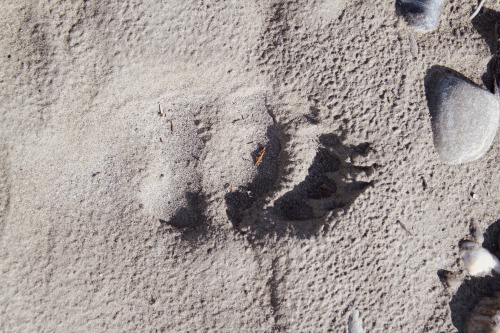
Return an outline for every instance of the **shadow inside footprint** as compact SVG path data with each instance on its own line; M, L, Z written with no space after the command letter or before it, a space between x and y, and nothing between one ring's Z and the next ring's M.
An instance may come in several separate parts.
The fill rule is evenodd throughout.
M500 290L500 274L494 273L492 275L481 277L473 277L463 282L453 297L449 304L451 312L451 317L453 325L456 327L459 333L466 332L466 324L470 313L482 298L492 296L494 292ZM495 254L498 255L498 238L500 235L500 220L498 220L489 226L484 235L483 247Z
M260 162L256 165L257 169L257 173L251 183L245 186L241 186L229 192L225 195L225 199L227 208L226 212L228 217L235 228L238 228L245 216L252 215L250 208L256 206L259 199L265 197L267 193L273 189L278 178L279 170L278 158L281 151L281 145L277 134L278 132L276 125L268 127L267 134L268 141L265 144L258 147L254 151L252 155L254 162L262 155ZM260 210L257 206L255 209Z
M280 238L287 237L308 238L313 236L318 230L331 216L331 212L336 209L349 207L361 193L374 183L355 179L360 173L364 173L368 178L377 166L357 166L346 162L351 158L361 155L366 156L371 149L368 143L352 146L344 146L336 135L323 135L318 139L321 145L309 167L307 176L291 190L283 195L274 202L273 206L260 213L261 208L254 209L254 215L246 219L246 223L242 224L244 232L248 232L250 239L255 240L261 239L272 233Z
M203 224L204 219L203 212L204 200L200 193L187 192L186 197L187 205L177 210L173 216L168 221L161 219L159 220L162 225L169 225L174 227L178 229L190 228L194 228Z
M226 212L228 217L232 223L233 227L237 228L239 224L243 219L244 213L247 209L251 208L256 199L251 196L251 192L248 187L242 187L235 191L227 193L225 197L227 208Z
M275 188L281 166L278 159L285 159L280 154L281 147L273 129L269 129L268 133L269 141L269 154L259 167L259 172L252 183L226 194L227 214L234 227L242 233L247 235L253 240L261 239L272 233L279 237L288 236L306 238L313 236L319 226L324 225L333 210L340 208L348 208L362 192L375 183L371 181L355 180L362 172L366 177L370 177L377 165L367 166L359 166L346 162L351 158L359 156L366 156L371 150L369 143L362 143L358 145L346 146L342 144L340 139L334 135L323 135L318 139L321 145L309 167L307 176L291 190L276 200L270 208L264 209L267 194Z
M274 209L278 215L289 221L302 221L319 219L321 223L325 220L329 212L335 209L349 207L361 193L374 183L370 182L357 181L354 177L363 171L367 176L371 174L373 167L356 166L344 161L348 155L366 155L369 149L369 145L365 143L356 146L346 147L341 144L339 138L333 135L324 135L320 137L320 142L323 146L318 151L311 165L308 170L308 174L304 180L276 201Z
M306 202L309 198L319 200L331 197L338 191L336 182L328 176L328 173L336 172L340 169L341 163L340 159L332 154L325 148L320 148L313 161L308 171L308 174L304 181L295 186L293 190L287 193L278 200L275 204L275 210L286 219L300 221L316 218L313 207ZM336 207L330 205L332 209Z

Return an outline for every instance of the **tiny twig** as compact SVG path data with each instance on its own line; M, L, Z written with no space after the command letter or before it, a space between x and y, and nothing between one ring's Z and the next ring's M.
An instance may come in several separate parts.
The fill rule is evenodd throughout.
M475 11L470 17L471 20L479 13L484 4L486 0L481 0L481 1Z
M320 188L328 191L332 191L332 189L329 185L323 184L322 184L318 187Z
M162 107L160 103L159 106L159 112L158 113L160 116L161 118L164 114L164 112Z
M263 147L260 152L259 155L256 160L255 165L256 166L258 166L261 162L264 155L266 151L266 147Z
M411 236L413 236L413 234L405 227L403 223L398 220L395 222L400 225L404 231L406 231L407 234Z
M171 124L170 128L171 126L171 131L173 134L174 129L173 124L173 120L170 120L170 126Z

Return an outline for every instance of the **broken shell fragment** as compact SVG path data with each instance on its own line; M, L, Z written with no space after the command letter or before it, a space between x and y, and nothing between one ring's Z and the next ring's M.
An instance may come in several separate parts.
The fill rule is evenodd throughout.
M471 312L467 322L467 333L500 333L500 293L495 293L494 297L486 297L480 300L476 306Z
M476 160L483 156L490 148L496 134L500 118L500 103L493 94L465 80L449 74L445 74L437 78L427 95L435 147L442 161L449 164L458 164Z
M418 31L422 31L422 32L434 30L439 26L439 21L441 10L444 4L444 0L396 0L396 9L403 17L408 25Z
M456 292L460 286L462 282L460 275L454 272L449 271L445 270L439 270L438 272L438 276L440 280L444 287L453 291L454 292Z
M348 323L348 332L351 333L365 333L365 332L362 326L362 323L359 317L359 312L358 310L354 310L349 316Z
M475 243L470 241L464 241L460 246L461 256L463 260L465 270L472 276L483 276L491 273L492 270L495 270L496 272L500 272L500 261L492 254L487 250Z

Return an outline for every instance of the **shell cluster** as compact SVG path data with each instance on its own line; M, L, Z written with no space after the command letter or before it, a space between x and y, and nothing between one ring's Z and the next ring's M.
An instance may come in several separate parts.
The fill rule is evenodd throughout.
M480 245L485 240L476 223L472 222L471 227L471 240L465 241L460 244L460 250L465 271L470 275L476 277L490 274L494 271L500 273L500 262L496 256ZM492 295L481 299L475 306L469 315L465 328L467 333L500 333L500 292L496 292ZM453 284L456 279L456 275L452 273L445 277L449 285Z

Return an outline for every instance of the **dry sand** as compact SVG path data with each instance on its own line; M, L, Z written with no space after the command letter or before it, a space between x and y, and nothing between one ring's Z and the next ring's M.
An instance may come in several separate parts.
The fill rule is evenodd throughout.
M468 18L477 4L473 1L447 0L437 32L413 34L396 15L394 0L230 1L44 1L1 1L0 24L0 331L11 332L328 332L346 332L349 313L359 308L366 332L462 332L468 312L480 296L500 287L498 276L465 280L457 290L444 289L438 277L438 270L460 271L458 243L468 232L469 221L474 218L486 232L486 244L495 251L500 221L500 135L482 160L452 167L440 162L433 144L424 80L438 65L457 71L483 87L490 86L494 20L500 19L500 3L490 0L473 23ZM255 167L255 159L266 147L261 163Z

